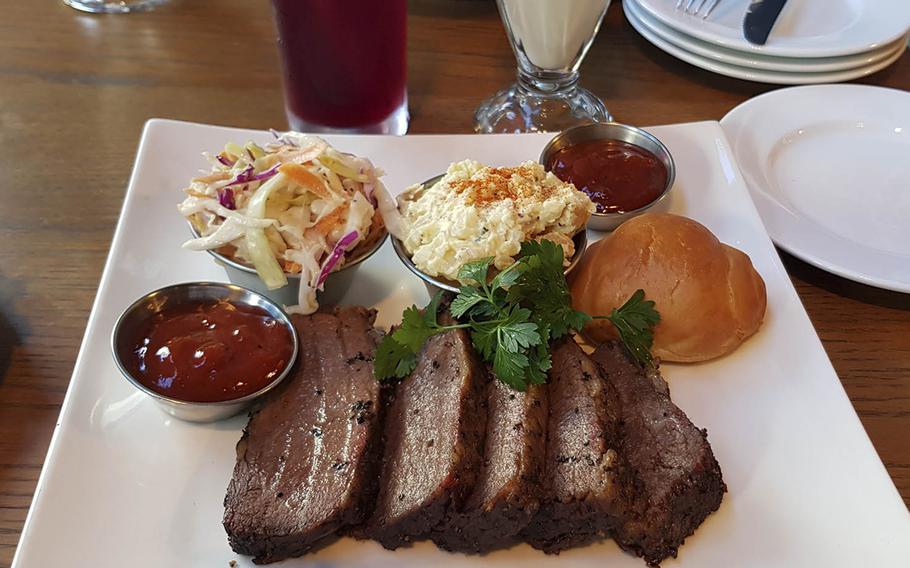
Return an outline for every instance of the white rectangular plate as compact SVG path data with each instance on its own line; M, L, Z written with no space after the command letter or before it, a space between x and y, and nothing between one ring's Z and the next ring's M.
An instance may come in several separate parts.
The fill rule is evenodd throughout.
M748 253L767 285L768 311L762 330L731 355L709 364L662 366L674 400L698 426L706 428L729 489L721 506L664 566L725 567L815 567L900 566L910 562L910 516L864 431L760 221L719 125L709 122L651 128L669 147L678 164L676 187L660 208L699 219L723 241ZM188 424L167 416L119 375L110 355L109 336L116 317L132 300L155 288L182 281L227 279L206 254L181 250L188 229L175 209L187 180L207 165L199 153L220 149L226 141L270 140L267 133L152 119L144 132L124 207L72 379L14 564L16 568L87 566L95 568L202 567L253 566L249 559L232 554L221 524L222 502L245 417L207 425ZM329 137L340 149L367 156L387 172L386 183L393 192L442 172L450 162L470 157L498 166L536 159L549 135ZM342 539L314 555L286 562L283 566L421 567L534 565L644 567L609 542L547 556L523 545L479 558L442 552L426 542L392 553L373 543ZM377 306L382 327L397 321L404 306L428 299L421 283L398 262L389 243L361 269L345 303Z

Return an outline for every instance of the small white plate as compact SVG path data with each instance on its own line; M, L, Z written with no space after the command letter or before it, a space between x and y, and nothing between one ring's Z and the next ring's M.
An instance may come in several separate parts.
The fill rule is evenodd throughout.
M780 15L766 45L758 46L747 42L743 35L743 19L750 0L722 0L708 19L693 17L675 9L676 0L639 0L640 5L654 18L690 36L724 47L748 52L789 57L833 57L867 52L896 41L910 29L910 3L906 0L789 0Z
M899 49L905 48L908 37L904 36L894 42L875 50L857 54L836 57L803 58L774 56L761 53L740 51L726 48L695 38L664 24L651 16L637 4L637 0L625 0L624 9L631 12L652 32L678 47L689 51L697 55L723 63L754 69L773 71L804 73L830 72L861 68L866 68L891 56Z
M887 67L899 59L907 47L902 43L898 44L895 50L886 58L873 64L857 68L831 72L790 72L763 70L735 65L704 57L674 44L650 29L646 23L640 18L637 9L630 3L624 7L626 17L632 26L646 39L660 49L688 63L709 71L734 78L773 84L794 85L833 83L851 80L869 75Z
M902 91L861 85L825 85L777 90L749 100L732 110L721 121L769 234L777 245L798 257L825 270L862 283L906 293L910 292L910 94Z
M723 241L746 252L767 284L768 310L761 330L731 355L701 365L662 365L675 401L699 427L705 427L729 489L720 507L664 566L708 568L839 568L903 566L910 557L910 516L847 398L753 205L723 133L716 121L648 128L668 146L677 164L675 189L656 207L698 219ZM270 133L155 120L146 125L114 240L72 378L15 559L14 568L228 568L230 562L252 568L251 560L231 553L221 521L224 495L235 461L235 447L247 419L240 416L213 424L189 424L170 417L120 377L110 353L109 336L117 316L135 297L166 284L192 280L225 280L224 271L205 254L181 249L187 226L175 209L187 180L208 165L199 152L221 148L227 141L270 141ZM376 543L344 538L315 553L280 564L280 568L502 568L518 566L549 568L644 568L644 562L623 552L611 541L547 556L524 544L478 557L446 553L425 542L391 553ZM444 171L448 163L470 157L498 166L536 159L552 134L526 135L328 136L340 149L367 156L386 171L386 185L394 192ZM360 268L344 303L376 307L379 325L386 327L400 320L403 307L428 301L426 290L395 256L389 242Z

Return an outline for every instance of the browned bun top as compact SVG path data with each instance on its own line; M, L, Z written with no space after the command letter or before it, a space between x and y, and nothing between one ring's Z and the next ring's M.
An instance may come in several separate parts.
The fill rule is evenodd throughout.
M637 289L643 289L647 298L654 301L662 319L655 329L653 354L664 361L693 362L716 358L733 350L760 328L766 306L765 284L746 254L720 242L706 227L691 219L676 215L650 213L636 217L624 223L609 236L589 246L571 279L573 307L592 315L606 315L623 304ZM615 330L608 320L593 320L584 330L584 334L597 342L615 337Z

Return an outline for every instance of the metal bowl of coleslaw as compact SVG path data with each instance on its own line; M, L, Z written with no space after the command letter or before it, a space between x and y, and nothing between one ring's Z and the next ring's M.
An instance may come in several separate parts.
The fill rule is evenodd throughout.
M229 141L218 154L203 153L210 163L210 169L191 179L177 210L188 220L194 238L182 244L185 249L207 252L224 268L231 282L258 292L283 305L291 313L312 313L321 304L337 304L350 286L357 267L380 248L388 235L387 223L380 209L394 210L393 201L379 178L384 174L367 159L340 151L321 138L291 132L275 133L276 140L261 146L252 141L243 146Z
M299 295L300 281L300 274L285 273L288 282L286 286L270 291L253 267L233 259L215 250L207 250L217 264L223 267L231 283L254 291L281 305L286 306L297 304ZM340 301L353 283L355 274L360 265L378 251L388 238L388 231L385 231L371 243L365 243L351 251L345 258L345 262L328 276L321 291L316 291L320 305L334 305ZM200 236L195 227L189 222L191 232L196 239Z

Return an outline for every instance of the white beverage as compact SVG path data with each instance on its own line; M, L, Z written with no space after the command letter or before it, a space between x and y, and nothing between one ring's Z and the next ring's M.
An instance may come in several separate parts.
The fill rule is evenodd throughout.
M579 62L589 46L611 0L499 0L500 9L513 37L513 45L524 54L533 65L544 70L569 70Z

